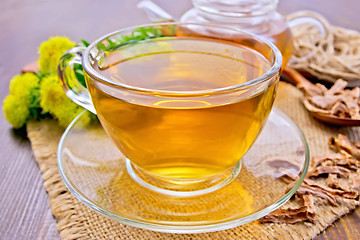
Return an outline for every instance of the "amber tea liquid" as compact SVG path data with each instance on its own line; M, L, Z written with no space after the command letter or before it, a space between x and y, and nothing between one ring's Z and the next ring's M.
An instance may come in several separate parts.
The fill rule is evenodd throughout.
M117 146L132 163L144 170L157 176L174 179L200 179L222 173L239 161L253 143L270 111L274 99L276 88L275 80L249 94L245 91L218 95L210 93L191 97L179 94L227 87L243 83L263 75L270 67L270 63L260 54L248 48L219 41L184 37L186 38L168 38L160 40L148 40L140 44L130 44L106 55L96 66L98 72L115 82L139 88L153 89L151 95L129 91L120 90L116 92L97 85L88 80L88 87L100 121ZM170 94L166 96L156 91L172 91L178 93L176 97Z

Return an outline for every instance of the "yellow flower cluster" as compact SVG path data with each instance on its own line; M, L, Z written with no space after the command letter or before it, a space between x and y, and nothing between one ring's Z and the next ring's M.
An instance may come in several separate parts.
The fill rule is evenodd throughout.
M66 37L62 37L56 36L58 37L50 37L48 41L42 43L39 48L39 53L40 55L39 59L40 73L43 74L56 74L57 72L57 68L59 61L61 57L65 52L71 48L75 47L76 44L67 38Z
M3 108L5 117L14 128L18 128L22 127L31 116L30 110L34 110L39 107L39 89L40 87L39 82L40 80L38 76L32 73L27 73L15 76L11 79L9 87L10 93L5 99L3 104Z
M59 83L58 76L56 75L50 75L43 78L41 82L40 89L40 94L41 98L40 105L44 112L48 112L58 120L60 125L65 127L69 125L69 124L77 115L81 113L84 109L73 102L66 95L62 87ZM87 112L82 118L88 122L90 122L91 118L91 113Z
M3 108L6 120L15 128L21 128L29 119L39 119L51 116L59 121L59 125L66 127L84 109L71 101L66 95L58 79L57 72L57 67L61 57L67 50L75 46L75 43L64 37L51 37L49 40L41 44L39 48L40 57L38 62L40 68L39 73L26 73L14 76L10 82L9 89L10 93L5 99L3 103ZM94 115L88 112L85 115L89 122Z

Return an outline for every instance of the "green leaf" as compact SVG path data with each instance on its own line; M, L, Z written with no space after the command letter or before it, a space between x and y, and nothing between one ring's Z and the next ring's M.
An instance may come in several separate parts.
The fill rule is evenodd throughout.
M101 42L100 41L97 45L97 49L104 51L108 50L107 49L107 47L105 46L106 45Z
M140 27L136 29L129 35L117 35L111 39L109 38L105 39L105 41L109 44L105 44L102 42L97 44L97 48L100 50L105 51L113 50L125 45L135 43L139 41L154 38L163 36L161 29L153 27Z
M109 43L108 49L111 48L115 48L117 44L110 39L109 38L105 40Z
M91 44L90 43L83 39L80 40L85 47L87 47Z
M81 84L82 85L86 88L87 87L84 75L84 73L82 65L77 63L74 63L73 67L75 76L77 79Z
M39 120L42 118L42 109L39 107L31 107L30 109L29 107L30 115L30 119L34 119Z

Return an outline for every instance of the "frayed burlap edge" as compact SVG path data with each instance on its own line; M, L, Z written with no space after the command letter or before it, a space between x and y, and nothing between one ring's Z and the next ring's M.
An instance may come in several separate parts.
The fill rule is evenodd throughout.
M86 230L83 226L83 221L81 216L81 212L77 211L74 202L74 198L65 186L60 177L57 165L57 145L64 130L64 129L58 126L55 121L49 120L43 120L40 122L28 122L27 127L28 136L30 139L34 155L41 171L44 182L44 186L49 196L51 210L57 221L57 227L62 239L77 239L86 237Z
M195 234L169 234L150 231L127 226L106 218L86 207L71 194L62 182L57 166L56 153L59 140L64 130L57 125L55 121L49 120L44 120L40 122L32 121L27 124L28 135L31 141L33 151L43 176L44 184L50 199L50 206L57 223L58 230L62 239L161 239L311 239L322 231L340 217L354 209L359 205L358 201L337 199L340 204L336 208L325 203L316 205L317 216L314 224L308 223L286 224L262 224L255 222L228 230L209 233ZM280 83L276 105L286 113L300 126L308 140L312 155L328 152L327 141L330 136L335 136L339 133L346 135L352 140L358 140L359 128L336 128L327 126L314 120L305 110L301 103L302 93L294 87L285 83Z

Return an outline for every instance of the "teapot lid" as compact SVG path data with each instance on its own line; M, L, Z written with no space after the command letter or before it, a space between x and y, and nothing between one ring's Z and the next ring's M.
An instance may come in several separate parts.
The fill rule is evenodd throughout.
M264 15L276 10L278 4L278 0L192 0L193 4L195 8L205 13L223 16L230 17L255 16L259 16Z

